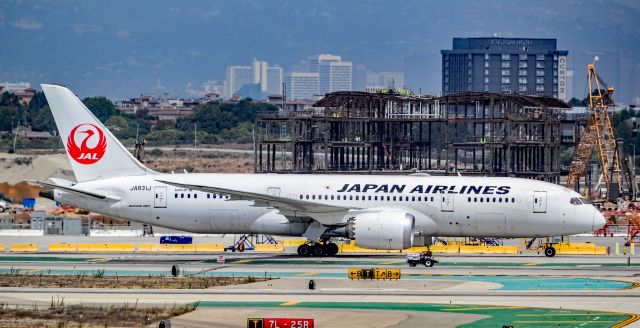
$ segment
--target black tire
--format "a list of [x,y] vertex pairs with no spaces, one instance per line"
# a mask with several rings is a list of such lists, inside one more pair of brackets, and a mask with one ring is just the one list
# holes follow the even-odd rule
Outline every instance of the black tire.
[[311,252],[311,249],[309,245],[307,244],[303,244],[298,247],[297,252],[299,256],[309,256]]
[[428,259],[426,259],[424,263],[425,267],[433,267],[434,263],[432,260]]
[[408,261],[409,266],[411,267],[415,267],[417,263],[415,262],[417,261],[410,260],[412,261]]
[[325,256],[326,252],[325,246],[320,244],[316,244],[312,246],[312,256],[319,256],[317,257]]
[[0,207],[0,213],[2,213],[6,210],[5,209],[4,207]]
[[329,243],[325,245],[325,255],[328,256],[334,256],[339,252],[339,248],[337,244],[333,243]]
[[551,247],[546,247],[544,251],[545,256],[550,257],[554,257],[556,255],[556,251],[555,248]]

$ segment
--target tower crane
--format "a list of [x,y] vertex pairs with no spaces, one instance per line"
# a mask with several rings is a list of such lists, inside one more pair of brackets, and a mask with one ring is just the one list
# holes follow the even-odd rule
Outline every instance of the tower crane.
[[[589,117],[585,128],[580,138],[572,159],[566,186],[570,189],[575,189],[588,164],[595,146],[602,174],[602,180],[607,190],[609,196],[616,194],[620,191],[622,181],[621,176],[619,156],[616,150],[616,141],[608,111],[609,107],[614,105],[613,96],[614,88],[607,85],[597,74],[594,64],[588,64]],[[612,193],[612,188],[617,188],[616,193]]]

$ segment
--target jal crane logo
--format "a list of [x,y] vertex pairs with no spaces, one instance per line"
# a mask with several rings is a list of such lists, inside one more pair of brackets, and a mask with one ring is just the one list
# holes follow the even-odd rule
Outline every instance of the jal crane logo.
[[[105,155],[107,145],[106,138],[102,130],[94,124],[85,123],[75,126],[72,130],[67,140],[67,148],[70,156],[78,163],[87,165],[96,163]],[[78,146],[78,142],[81,144]]]

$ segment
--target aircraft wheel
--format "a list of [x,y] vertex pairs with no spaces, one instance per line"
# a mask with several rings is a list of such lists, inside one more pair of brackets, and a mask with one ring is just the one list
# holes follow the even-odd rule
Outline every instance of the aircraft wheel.
[[327,243],[329,244],[325,244],[325,250],[326,256],[334,256],[338,253],[339,249],[337,244],[333,243]]
[[556,252],[555,248],[551,247],[546,247],[544,251],[545,256],[550,257],[554,257],[556,253]]
[[315,244],[312,248],[312,255],[314,256],[318,256],[320,257],[326,255],[326,251],[324,245],[319,244]]
[[298,255],[303,256],[309,256],[311,252],[311,249],[309,245],[307,244],[302,244],[304,245],[300,245],[297,250]]

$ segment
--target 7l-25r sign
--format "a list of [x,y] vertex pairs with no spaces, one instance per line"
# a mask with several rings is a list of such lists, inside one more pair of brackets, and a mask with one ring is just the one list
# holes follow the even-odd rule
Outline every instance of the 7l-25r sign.
[[306,318],[247,318],[247,328],[314,328],[314,320]]

